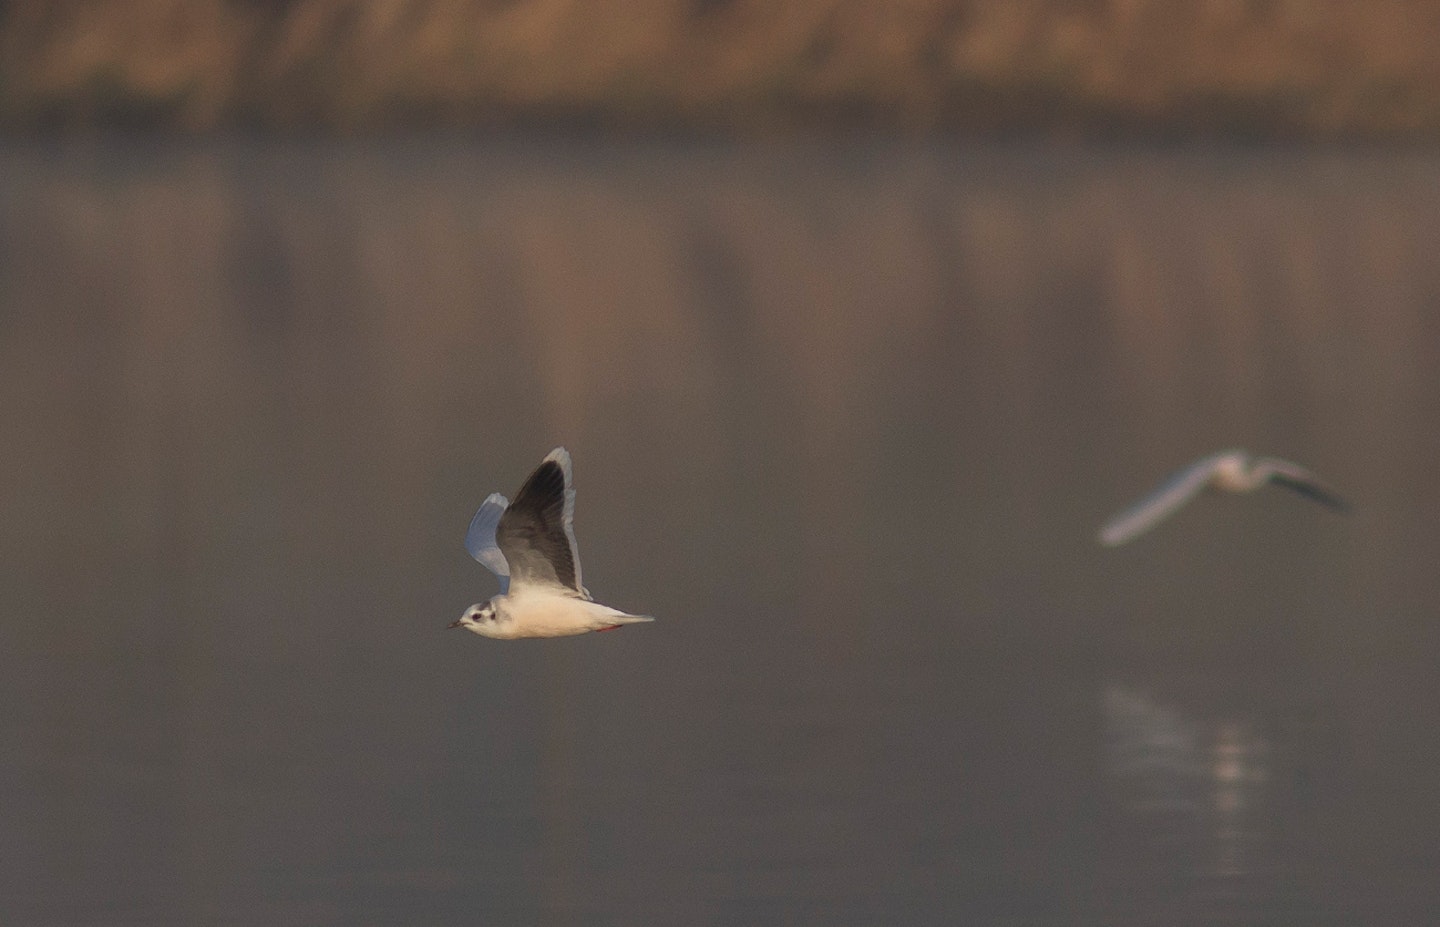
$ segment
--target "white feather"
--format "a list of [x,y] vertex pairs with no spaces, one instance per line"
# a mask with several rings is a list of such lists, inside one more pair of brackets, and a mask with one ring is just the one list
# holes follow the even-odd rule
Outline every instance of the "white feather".
[[464,547],[471,556],[500,578],[501,594],[508,592],[509,582],[509,564],[496,543],[496,530],[501,517],[510,502],[500,493],[493,493],[484,500],[472,519],[465,535]]

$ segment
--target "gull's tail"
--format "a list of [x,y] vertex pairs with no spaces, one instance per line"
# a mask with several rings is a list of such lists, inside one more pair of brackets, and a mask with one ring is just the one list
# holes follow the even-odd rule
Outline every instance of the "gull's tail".
[[656,620],[653,616],[633,615],[620,613],[613,615],[607,616],[605,620],[610,623],[616,625],[652,622]]
[[654,618],[650,616],[629,614],[611,607],[590,601],[585,603],[589,618],[589,626],[595,630],[605,630],[617,628],[623,625],[654,622]]
[[612,631],[628,624],[644,623],[655,621],[653,617],[647,616],[631,615],[617,612],[604,616],[604,625],[593,628],[596,632]]

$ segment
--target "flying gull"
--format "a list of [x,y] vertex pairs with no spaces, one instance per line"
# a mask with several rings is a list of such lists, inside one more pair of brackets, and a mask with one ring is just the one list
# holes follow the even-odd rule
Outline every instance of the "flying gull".
[[1234,492],[1250,492],[1272,482],[1296,491],[1337,511],[1346,511],[1347,505],[1309,471],[1293,463],[1273,457],[1253,457],[1242,450],[1226,450],[1201,459],[1178,471],[1151,493],[1104,525],[1098,535],[1100,542],[1108,547],[1124,544],[1150,529],[1208,487]]
[[626,624],[654,621],[651,617],[628,614],[595,602],[581,582],[581,568],[573,527],[574,493],[570,454],[562,447],[551,451],[524,483],[512,504],[497,492],[486,498],[472,519],[464,541],[468,553],[500,578],[501,592],[487,602],[472,605],[449,628],[463,627],[479,635],[494,638],[553,637],[616,629]]

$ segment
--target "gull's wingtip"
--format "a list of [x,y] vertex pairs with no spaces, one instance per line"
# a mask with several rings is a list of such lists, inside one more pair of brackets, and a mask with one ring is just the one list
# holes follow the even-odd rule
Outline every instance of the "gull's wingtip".
[[509,505],[509,500],[502,493],[490,493],[482,502],[473,515],[467,533],[467,540],[486,524],[490,525],[492,536],[494,526],[498,521],[500,516]]
[[1338,515],[1347,516],[1353,513],[1353,507],[1349,501],[1335,493],[1328,485],[1316,481],[1306,490],[1300,490],[1306,495],[1327,507]]
[[1102,546],[1109,548],[1120,546],[1132,539],[1137,532],[1129,531],[1122,525],[1107,524],[1096,533],[1096,541]]
[[556,463],[561,469],[568,489],[573,481],[573,470],[571,457],[567,449],[563,446],[557,446],[542,461],[541,467],[548,463]]

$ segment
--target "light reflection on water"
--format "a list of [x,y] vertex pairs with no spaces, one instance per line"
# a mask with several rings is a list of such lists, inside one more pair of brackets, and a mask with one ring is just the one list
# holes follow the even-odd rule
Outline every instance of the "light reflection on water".
[[1232,917],[1273,898],[1256,897],[1255,890],[1272,890],[1270,869],[1278,863],[1272,845],[1283,826],[1271,795],[1271,743],[1254,723],[1232,718],[1193,718],[1142,693],[1111,684],[1104,693],[1107,771],[1115,801],[1127,826],[1135,827],[1138,841],[1150,849],[1162,848],[1181,890],[1215,914],[1226,908]]
[[[52,151],[13,145],[0,155],[0,472],[0,558],[10,569],[0,594],[0,730],[15,747],[0,762],[0,789],[14,817],[1,832],[0,919],[18,923],[1107,923],[1421,920],[1436,907],[1437,630],[1435,436],[1440,164],[1425,156],[1346,153],[520,143],[222,144],[182,146],[110,141]],[[636,633],[507,646],[441,631],[493,583],[459,548],[468,515],[488,491],[508,491],[557,442],[575,454],[586,581],[602,600],[661,617]],[[1349,521],[1279,496],[1206,500],[1121,551],[1094,546],[1095,525],[1178,463],[1232,445],[1313,465],[1357,506]]]

